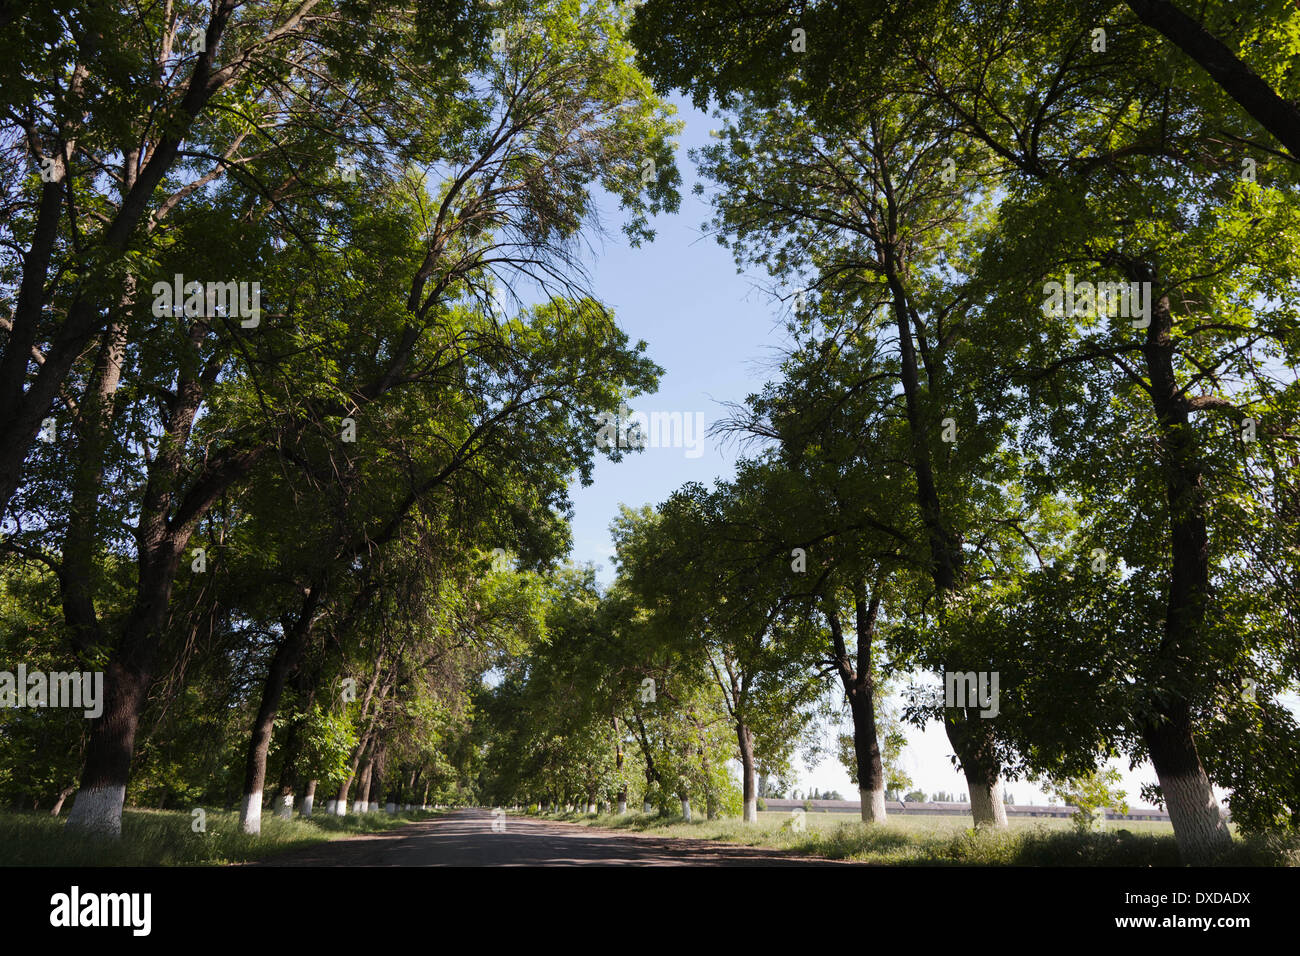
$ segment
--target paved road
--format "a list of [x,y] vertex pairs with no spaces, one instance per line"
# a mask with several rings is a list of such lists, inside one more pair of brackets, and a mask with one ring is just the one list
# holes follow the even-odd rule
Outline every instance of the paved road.
[[784,854],[778,851],[703,841],[644,836],[626,832],[510,816],[506,818],[504,833],[491,830],[492,817],[488,810],[458,810],[433,820],[414,823],[388,833],[347,838],[283,854],[266,861],[270,866],[416,866],[675,865],[747,866],[831,864],[837,862]]

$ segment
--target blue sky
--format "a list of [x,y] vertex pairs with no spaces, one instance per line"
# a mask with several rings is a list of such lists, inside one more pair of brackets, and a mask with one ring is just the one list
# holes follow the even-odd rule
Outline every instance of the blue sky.
[[[606,240],[594,244],[597,257],[592,266],[593,291],[611,308],[630,337],[647,341],[651,358],[665,370],[658,393],[635,400],[633,408],[650,412],[679,412],[691,420],[701,417],[708,426],[724,415],[723,402],[740,402],[775,374],[788,306],[774,300],[765,274],[739,275],[730,253],[702,231],[710,210],[706,199],[691,192],[698,178],[686,150],[709,143],[709,131],[722,125],[679,98],[673,99],[686,126],[679,140],[678,164],[684,181],[680,213],[655,219],[656,240],[638,249],[630,248],[619,230],[620,216],[612,201],[605,204]],[[598,456],[592,486],[572,485],[574,562],[593,562],[603,583],[613,577],[610,525],[622,503],[635,507],[659,503],[686,481],[709,483],[732,475],[739,448],[705,437],[701,454],[689,454],[686,448],[649,447],[614,464]],[[915,786],[929,793],[944,789],[959,796],[967,790],[964,777],[952,769],[950,744],[936,722],[921,732],[912,729],[902,761]],[[798,774],[799,789],[837,790],[850,799],[857,797],[847,774],[832,754]],[[1131,806],[1146,806],[1138,798],[1141,784],[1156,780],[1149,765],[1131,773],[1118,761]],[[1006,785],[1018,802],[1047,803],[1047,797],[1032,785],[1019,781]]]

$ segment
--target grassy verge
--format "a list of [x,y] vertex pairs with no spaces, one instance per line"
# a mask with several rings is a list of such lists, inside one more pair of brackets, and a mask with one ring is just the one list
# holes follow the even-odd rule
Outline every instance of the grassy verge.
[[[1105,831],[1079,834],[1066,819],[1013,819],[1007,831],[973,830],[965,817],[895,816],[882,825],[867,825],[841,814],[807,813],[802,832],[795,829],[790,814],[760,811],[758,823],[745,824],[735,817],[686,823],[680,816],[664,817],[634,813],[623,815],[550,814],[547,818],[615,829],[630,830],[671,838],[705,839],[881,865],[1145,866],[1179,866],[1179,860],[1170,824],[1141,821],[1111,822]],[[1300,866],[1300,837],[1275,835],[1238,839],[1221,864],[1231,866]]]
[[240,832],[238,812],[207,810],[205,832],[197,833],[192,830],[193,819],[189,812],[129,809],[124,812],[122,840],[91,839],[65,830],[64,821],[42,813],[0,812],[0,866],[139,866],[214,865],[259,860],[278,853],[356,834],[382,832],[436,816],[441,811],[411,811],[391,815],[381,812],[341,817],[321,814],[305,820],[298,816],[286,821],[269,814],[263,816],[261,835],[253,836]]

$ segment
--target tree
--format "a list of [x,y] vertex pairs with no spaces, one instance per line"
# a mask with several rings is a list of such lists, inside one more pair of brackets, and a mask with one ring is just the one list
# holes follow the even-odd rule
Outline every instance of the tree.
[[1112,809],[1121,816],[1129,813],[1124,792],[1113,787],[1120,779],[1120,773],[1114,768],[1107,768],[1103,771],[1091,773],[1082,777],[1059,780],[1048,780],[1040,782],[1048,794],[1077,810],[1072,820],[1077,831],[1090,833],[1100,823],[1104,825],[1106,811]]
[[[667,112],[629,65],[621,15],[611,8],[542,3],[503,56],[463,75],[478,60],[446,60],[421,16],[397,10],[375,35],[389,50],[380,64],[325,65],[335,94],[353,67],[380,89],[384,124],[366,144],[371,165],[356,184],[338,180],[331,146],[315,126],[299,131],[295,148],[263,152],[246,162],[247,178],[212,183],[220,202],[176,206],[167,240],[142,261],[137,287],[192,266],[220,276],[254,264],[266,279],[267,322],[233,323],[228,315],[181,314],[159,324],[153,308],[127,297],[119,307],[138,339],[129,340],[131,391],[115,390],[112,442],[40,449],[16,507],[20,519],[54,509],[12,545],[58,568],[74,646],[82,653],[109,651],[106,714],[92,726],[82,792],[70,823],[87,829],[116,831],[140,715],[164,645],[178,575],[196,533],[217,502],[248,489],[261,463],[365,471],[364,455],[377,452],[373,472],[389,470],[365,534],[384,539],[422,496],[444,493],[451,474],[493,454],[494,443],[528,423],[558,456],[519,467],[526,479],[590,468],[589,419],[649,383],[653,369],[615,328],[607,311],[582,295],[582,267],[572,253],[572,241],[592,223],[589,190],[597,183],[623,200],[633,240],[649,238],[644,216],[675,201]],[[131,519],[135,538],[111,543],[134,554],[137,594],[122,617],[106,621],[95,609],[96,554],[118,514]],[[431,409],[436,413],[410,428],[435,443],[410,475],[394,472],[394,447],[366,441]],[[510,322],[486,303],[500,283],[536,286],[554,301]],[[137,491],[98,502],[105,474]],[[258,186],[266,180],[288,184],[268,202]],[[546,481],[548,505],[562,504],[558,480]],[[546,39],[570,31],[584,44],[553,44]],[[428,164],[429,176],[405,171],[408,159]],[[640,159],[656,158],[656,175],[643,177]],[[47,479],[72,495],[44,496]],[[404,73],[386,87],[395,63]],[[336,558],[345,564],[354,540]]]
[[[1011,404],[1025,394],[1024,414],[1052,427],[1031,426],[1028,437],[1038,448],[1026,469],[1036,494],[1067,486],[1032,460],[1049,459],[1061,472],[1124,460],[1133,420],[1149,423],[1156,455],[1108,488],[1112,556],[1120,528],[1133,529],[1133,512],[1119,488],[1142,487],[1146,512],[1161,514],[1140,540],[1161,552],[1123,558],[1126,566],[1150,568],[1142,619],[1145,657],[1130,678],[1141,691],[1122,723],[1123,744],[1137,756],[1148,756],[1175,796],[1169,804],[1181,850],[1187,860],[1211,859],[1229,840],[1206,770],[1219,713],[1240,710],[1240,693],[1212,691],[1240,672],[1242,645],[1211,626],[1209,610],[1235,566],[1292,519],[1274,504],[1275,489],[1292,483],[1275,436],[1263,456],[1279,464],[1247,478],[1217,442],[1232,435],[1204,424],[1216,415],[1272,421],[1279,436],[1290,429],[1293,382],[1262,374],[1262,363],[1289,363],[1290,257],[1268,240],[1293,228],[1294,207],[1273,184],[1294,181],[1295,163],[1269,163],[1277,154],[1248,119],[1186,59],[1167,59],[1168,45],[1154,32],[1118,25],[1107,42],[1101,7],[1060,8],[1030,1],[1012,5],[976,4],[944,17],[940,5],[827,4],[800,10],[800,24],[810,37],[835,36],[836,43],[814,43],[789,71],[768,68],[791,18],[766,7],[734,20],[735,30],[710,32],[673,66],[670,52],[693,19],[717,10],[644,5],[634,31],[648,69],[663,85],[690,87],[697,100],[751,101],[773,109],[789,99],[820,133],[858,129],[865,103],[876,112],[891,102],[914,121],[898,127],[919,171],[946,153],[950,199],[998,196],[996,217],[981,256],[967,255],[970,295],[989,304],[960,330],[986,369],[975,381],[988,383]],[[1114,306],[1083,303],[1084,321],[1021,324],[1043,306],[1052,281],[1071,281],[1061,273],[1087,267],[1088,290],[1098,283],[1150,283],[1150,308],[1138,337]],[[1210,481],[1246,491],[1256,516],[1251,545],[1209,534],[1210,526],[1244,528],[1249,521],[1232,517],[1240,497],[1208,493]],[[1250,70],[1236,58],[1219,58],[1210,73],[1240,102]],[[1240,47],[1264,57],[1293,43],[1285,24]],[[1264,648],[1292,626],[1275,619],[1271,638],[1247,624],[1249,659],[1273,658]],[[1204,20],[1231,35],[1239,28],[1212,3]],[[1140,4],[1149,21],[1172,15],[1168,4]],[[1101,489],[1072,485],[1075,500],[1098,501]],[[1207,37],[1178,27],[1189,50]],[[1117,440],[1105,450],[1091,440],[1102,434]],[[1258,181],[1258,164],[1268,163],[1270,183]],[[1280,794],[1292,787],[1283,774],[1274,783]],[[1123,396],[1118,403],[1096,401],[1098,395]]]
[[785,564],[773,562],[761,535],[754,532],[761,519],[762,503],[743,482],[722,484],[712,492],[691,484],[678,491],[651,517],[626,512],[615,528],[616,552],[624,585],[662,622],[655,631],[677,653],[701,660],[715,680],[734,728],[742,771],[745,822],[756,822],[757,770],[760,762],[770,765],[783,761],[820,691],[807,672],[807,663],[817,637],[815,626],[788,607],[784,594],[789,578]]
[[[941,624],[946,606],[972,579],[963,545],[969,536],[1010,518],[987,477],[1004,469],[998,444],[1009,423],[1000,415],[981,414],[983,398],[965,384],[979,374],[958,344],[973,307],[967,293],[955,279],[971,256],[980,227],[982,199],[972,189],[960,194],[954,208],[939,157],[930,145],[913,142],[927,134],[927,118],[904,103],[875,104],[834,132],[817,128],[791,108],[746,101],[721,140],[702,155],[704,172],[719,184],[714,225],[741,263],[758,263],[780,282],[808,281],[822,300],[817,307],[830,317],[823,330],[815,313],[802,320],[809,333],[826,332],[818,351],[852,350],[840,372],[865,399],[855,406],[869,420],[885,414],[899,434],[899,465],[906,470],[942,637],[925,663],[963,671],[961,659],[976,654]],[[971,785],[977,822],[1005,826],[998,781],[1002,758],[989,720],[972,720],[964,707],[947,710],[944,725]],[[892,380],[903,394],[902,414],[894,414],[887,384]],[[886,334],[898,343],[896,360],[884,356]],[[882,393],[873,409],[868,388]]]

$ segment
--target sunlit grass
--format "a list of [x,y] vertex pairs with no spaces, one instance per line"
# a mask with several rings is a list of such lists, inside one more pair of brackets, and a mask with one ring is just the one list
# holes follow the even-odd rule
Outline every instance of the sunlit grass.
[[237,811],[207,810],[204,832],[194,832],[191,813],[130,808],[123,813],[123,831],[121,840],[95,839],[66,829],[65,820],[34,812],[0,812],[0,866],[134,866],[213,865],[259,860],[274,854],[359,833],[381,832],[435,816],[441,811],[410,811],[391,815],[380,812],[340,817],[322,813],[305,820],[296,815],[289,821],[264,813],[260,836],[244,834],[240,829]]
[[[804,815],[802,832],[791,813],[760,812],[757,823],[746,824],[736,817],[684,822],[680,816],[664,817],[634,813],[623,815],[551,814],[548,818],[675,838],[715,840],[844,860],[889,865],[1148,866],[1179,866],[1179,859],[1170,823],[1161,821],[1109,821],[1103,831],[1080,834],[1066,818],[1011,818],[1007,830],[973,829],[968,816],[895,815],[882,824],[868,825],[847,814],[810,812]],[[1300,865],[1300,837],[1279,835],[1238,839],[1221,863],[1227,865]]]

